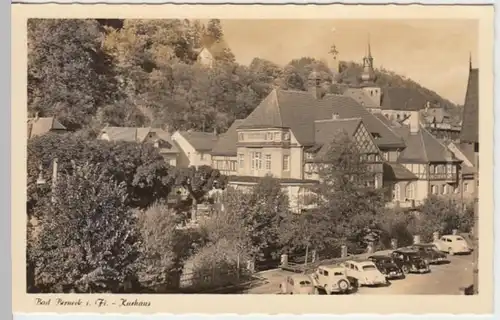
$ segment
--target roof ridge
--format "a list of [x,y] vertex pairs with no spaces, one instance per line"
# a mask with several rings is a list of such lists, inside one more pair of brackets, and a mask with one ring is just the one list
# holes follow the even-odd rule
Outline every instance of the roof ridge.
[[[423,136],[421,131],[417,132],[419,133],[421,142],[422,143],[423,151],[426,162],[429,162],[429,160],[427,152],[425,145],[425,143],[423,139]],[[411,132],[410,133],[411,135]]]
[[[404,141],[403,137],[393,130],[391,126],[386,125],[380,118],[375,115],[373,115],[375,119],[381,123],[387,128],[396,136],[399,137],[404,143]],[[406,143],[405,144],[406,146]]]
[[279,97],[279,94],[277,89],[274,89],[275,97],[277,105],[277,110],[279,121],[280,126],[284,127],[283,126],[283,120],[281,112],[281,105]]
[[429,131],[423,126],[420,127],[426,132],[439,144],[443,147],[444,147],[445,151],[450,151],[452,154],[451,150],[438,139],[431,134],[430,131]]
[[332,122],[339,121],[337,122],[344,121],[352,121],[357,120],[362,121],[362,118],[360,117],[353,117],[351,118],[346,118],[328,119],[324,119],[314,120],[314,122]]

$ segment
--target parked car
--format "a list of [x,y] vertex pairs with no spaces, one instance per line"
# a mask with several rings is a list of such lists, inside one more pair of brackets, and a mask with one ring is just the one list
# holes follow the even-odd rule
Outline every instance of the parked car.
[[284,294],[306,294],[310,295],[316,293],[316,289],[310,276],[301,274],[296,274],[294,275],[286,276],[284,280],[280,285],[281,293]]
[[333,265],[335,266],[319,266],[314,273],[312,277],[315,283],[315,285],[326,291],[326,294],[339,293],[347,293],[351,291],[353,287],[347,277],[345,271],[344,267]]
[[419,253],[422,258],[429,264],[437,264],[449,262],[445,253],[440,252],[436,245],[431,243],[432,244],[415,244],[409,247],[409,249],[413,250]]
[[407,250],[396,250],[391,253],[391,257],[393,258],[395,262],[402,270],[405,274],[412,273],[426,273],[430,272],[429,264],[426,263],[424,259],[421,258],[419,253],[415,251]]
[[444,235],[434,243],[439,250],[443,252],[447,252],[448,254],[453,255],[459,253],[470,253],[471,249],[467,243],[464,238],[458,235]]
[[377,267],[380,272],[385,275],[387,279],[391,280],[392,279],[400,279],[405,277],[405,276],[402,270],[394,261],[392,257],[384,255],[373,255],[368,258],[368,260],[372,261]]
[[347,277],[358,286],[363,286],[378,285],[387,284],[387,280],[384,274],[381,273],[373,262],[368,260],[363,261],[359,261],[350,260],[341,264],[345,267]]

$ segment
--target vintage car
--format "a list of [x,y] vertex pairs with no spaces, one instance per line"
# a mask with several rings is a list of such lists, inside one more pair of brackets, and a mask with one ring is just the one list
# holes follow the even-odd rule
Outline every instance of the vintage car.
[[451,255],[463,253],[469,253],[472,251],[466,241],[462,236],[456,235],[445,235],[441,237],[441,238],[434,242],[439,251],[446,252]]
[[396,250],[391,253],[391,257],[393,258],[395,263],[400,267],[405,274],[412,273],[426,273],[430,272],[429,264],[425,262],[425,260],[421,258],[420,254],[413,250],[404,249],[406,250]]
[[314,280],[315,285],[326,291],[326,294],[339,293],[346,293],[350,292],[353,288],[347,277],[345,272],[345,268],[337,265],[330,266],[319,266],[313,274],[312,276]]
[[368,260],[374,262],[380,272],[386,276],[386,278],[390,280],[395,279],[400,279],[405,277],[404,273],[398,265],[394,261],[392,257],[384,255],[375,255],[368,257]]
[[295,274],[293,275],[286,276],[282,283],[280,284],[281,294],[305,294],[309,295],[318,293],[316,289],[310,276],[301,274]]
[[407,248],[415,251],[419,253],[422,258],[429,264],[437,264],[450,262],[447,258],[446,254],[443,253],[439,251],[435,244],[415,244]]
[[373,262],[368,260],[360,261],[350,260],[340,264],[345,267],[347,277],[357,286],[370,286],[387,284],[387,280],[385,275],[381,273]]

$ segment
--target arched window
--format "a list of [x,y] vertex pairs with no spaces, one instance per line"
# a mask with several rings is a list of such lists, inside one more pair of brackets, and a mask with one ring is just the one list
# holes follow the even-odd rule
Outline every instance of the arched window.
[[396,117],[397,119],[398,121],[400,119],[400,115],[398,113]]
[[393,200],[398,201],[400,200],[400,186],[397,184],[395,184],[393,190]]
[[435,195],[437,195],[438,191],[438,189],[436,185],[432,185],[431,188],[431,193]]
[[413,200],[415,197],[415,184],[413,182],[409,182],[406,187],[406,198],[409,200]]

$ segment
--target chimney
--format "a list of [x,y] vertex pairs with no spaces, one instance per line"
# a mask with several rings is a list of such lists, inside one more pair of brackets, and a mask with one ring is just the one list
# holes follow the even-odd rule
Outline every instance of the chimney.
[[410,133],[413,134],[417,134],[420,130],[420,112],[418,111],[411,111],[409,122],[410,124]]

